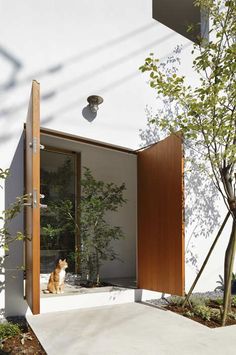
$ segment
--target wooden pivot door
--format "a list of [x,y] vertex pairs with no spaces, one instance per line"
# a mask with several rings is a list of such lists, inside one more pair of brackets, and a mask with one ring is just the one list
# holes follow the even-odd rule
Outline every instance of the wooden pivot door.
[[40,86],[38,82],[33,81],[28,110],[26,125],[25,153],[26,175],[25,189],[28,196],[28,202],[25,207],[26,219],[25,231],[27,239],[26,240],[26,298],[29,306],[33,314],[40,314]]
[[184,295],[184,245],[183,204],[184,200],[183,191],[183,157],[182,138],[177,134],[172,135],[148,148],[143,150],[138,153],[138,287],[144,289],[177,295]]

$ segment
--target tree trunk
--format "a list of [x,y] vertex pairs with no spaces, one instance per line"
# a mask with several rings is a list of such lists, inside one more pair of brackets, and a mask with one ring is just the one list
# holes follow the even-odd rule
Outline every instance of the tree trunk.
[[89,255],[87,258],[87,282],[88,284],[91,280],[92,274],[92,269],[91,264],[92,266],[91,258]]
[[224,270],[224,298],[223,303],[224,307],[222,321],[222,326],[224,326],[226,322],[228,312],[230,311],[231,305],[231,287],[232,275],[234,263],[236,247],[236,223],[234,218],[232,225],[232,228],[230,237],[228,245],[226,251],[225,255]]
[[228,245],[226,251],[225,255],[224,268],[224,294],[223,307],[222,326],[225,325],[228,313],[231,307],[231,287],[232,275],[234,263],[236,247],[236,205],[235,186],[233,186],[234,177],[233,174],[234,169],[234,165],[230,164],[220,170],[223,185],[227,196],[227,200],[230,212],[233,218],[231,233]]
[[96,279],[96,285],[99,286],[100,284],[100,276],[98,272]]
[[99,286],[100,284],[100,267],[99,260],[98,251],[96,251],[96,285]]

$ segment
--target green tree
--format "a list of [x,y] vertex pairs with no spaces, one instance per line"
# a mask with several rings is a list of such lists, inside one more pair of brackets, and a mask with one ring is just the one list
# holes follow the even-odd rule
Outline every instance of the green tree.
[[[25,237],[24,236],[21,231],[16,233],[18,234],[14,235],[11,235],[9,231],[9,226],[11,222],[17,215],[17,214],[21,212],[23,206],[27,201],[27,195],[25,195],[20,197],[16,197],[16,198],[15,202],[10,205],[6,210],[4,210],[0,216],[0,248],[7,252],[9,251],[10,244],[17,240],[21,240]],[[9,170],[7,169],[4,170],[0,168],[0,181],[6,179],[9,174]],[[1,260],[1,264],[3,263],[4,257]],[[1,184],[0,187],[2,188]]]
[[193,59],[193,70],[199,75],[199,81],[197,85],[190,84],[185,77],[174,73],[164,73],[160,62],[151,54],[140,69],[143,72],[150,72],[150,86],[156,90],[159,96],[167,97],[174,103],[178,104],[179,110],[178,114],[170,120],[166,117],[160,117],[156,123],[159,128],[171,132],[182,131],[185,138],[196,150],[201,151],[204,163],[200,168],[206,172],[211,178],[222,197],[224,202],[232,217],[232,228],[225,254],[224,269],[224,309],[222,322],[224,326],[230,306],[232,270],[234,262],[236,246],[236,194],[235,190],[236,176],[235,166],[236,162],[236,33],[236,0],[227,1],[221,0],[196,0],[195,5],[201,7],[208,14],[211,25],[210,39],[199,38],[192,51]]
[[123,196],[123,193],[126,188],[124,183],[119,186],[111,182],[107,183],[95,179],[88,168],[84,168],[84,173],[81,182],[81,200],[79,209],[80,211],[80,233],[81,241],[80,260],[85,269],[87,276],[87,280],[93,282],[95,277],[98,285],[100,282],[100,268],[103,262],[109,260],[113,260],[118,257],[112,245],[112,241],[121,239],[125,236],[120,226],[113,226],[108,223],[106,219],[106,215],[108,211],[116,212],[119,207],[123,206],[126,201]]

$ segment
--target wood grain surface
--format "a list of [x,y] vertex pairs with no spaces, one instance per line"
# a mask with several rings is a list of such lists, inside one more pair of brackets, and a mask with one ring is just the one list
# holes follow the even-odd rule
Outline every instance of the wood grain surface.
[[[26,180],[25,189],[27,194],[32,196],[28,198],[28,202],[33,205],[25,207],[26,219],[25,232],[27,237],[26,242],[26,298],[29,306],[33,314],[40,314],[40,86],[38,82],[34,81],[33,80],[26,124],[26,138],[25,143],[26,155],[25,153],[26,160],[25,164],[26,168]],[[37,201],[37,203],[32,203],[35,196]],[[34,141],[34,146],[31,145]]]
[[138,153],[138,287],[145,289],[178,295],[183,295],[184,291],[184,233],[183,210],[183,153],[181,136],[174,134],[150,147]]

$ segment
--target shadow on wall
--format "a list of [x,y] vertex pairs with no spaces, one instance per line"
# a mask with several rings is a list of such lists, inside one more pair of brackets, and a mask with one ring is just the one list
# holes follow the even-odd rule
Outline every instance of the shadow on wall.
[[[140,35],[158,25],[155,21],[146,25],[140,27],[123,35],[95,46],[73,57],[67,59],[62,63],[58,63],[42,70],[33,73],[22,79],[17,79],[18,74],[23,65],[21,61],[15,58],[14,54],[0,46],[0,60],[8,60],[12,68],[9,78],[0,84],[0,91],[4,94],[8,95],[16,88],[20,86],[27,85],[34,79],[39,79],[46,76],[53,75],[60,79],[61,72],[64,68],[74,64],[79,65],[90,56],[96,55],[104,51],[108,48],[114,47],[114,53],[120,53],[117,49],[117,45],[128,40]],[[171,32],[158,39],[145,44],[144,46],[129,50],[129,46],[127,46],[127,51],[118,57],[108,58],[107,62],[101,64],[96,68],[87,68],[86,72],[77,77],[69,78],[62,83],[55,84],[54,88],[42,95],[41,100],[48,103],[62,93],[68,90],[72,90],[76,86],[106,72],[110,72],[115,68],[130,61],[131,58],[143,53],[147,53],[154,47],[163,42],[170,39],[175,33]],[[138,69],[134,68],[135,70],[124,75],[122,77],[118,76],[110,83],[97,89],[102,95],[105,92],[113,90],[122,85],[125,85],[130,80],[140,75]],[[79,108],[86,98],[78,96],[78,100],[63,105],[41,119],[44,124],[51,122],[56,117],[73,109]],[[26,101],[11,105],[2,106],[0,110],[0,118],[5,118],[9,119],[21,110],[28,108],[28,99]],[[82,111],[82,115],[88,122],[92,122],[96,117],[89,115],[85,106]],[[191,45],[187,43],[185,46]],[[100,83],[103,83],[102,78]]]
[[[219,194],[212,181],[207,175],[199,171],[199,165],[203,156],[192,146],[191,142],[185,140],[185,173],[184,177],[185,189],[185,216],[186,238],[186,263],[190,265],[197,274],[199,269],[198,260],[199,256],[195,250],[199,238],[205,238],[212,237],[216,227],[219,226],[220,218],[220,214],[215,204],[219,198]],[[152,109],[147,107],[146,109],[147,123],[146,128],[139,131],[139,135],[141,140],[141,147],[150,145],[164,138],[168,133],[165,131],[160,131],[155,123],[165,116],[170,122],[173,117],[178,116],[179,112],[178,106],[165,97],[160,99],[160,107],[154,115]],[[165,71],[173,71],[177,72],[180,64],[179,54],[182,48],[173,51],[173,56],[169,57],[166,62],[162,64]]]
[[[135,68],[135,70],[126,75],[124,75],[115,80],[111,81],[110,83],[102,87],[99,87],[98,91],[103,97],[106,92],[109,92],[121,86],[124,86],[128,81],[132,80],[138,76],[139,76],[139,72],[137,68]],[[69,111],[77,108],[79,104],[83,104],[87,98],[83,97],[79,99],[61,107],[55,111],[51,113],[52,114],[48,117],[57,117],[68,112]],[[191,46],[191,43],[187,43],[187,44],[182,47],[184,48],[188,48],[186,47]],[[77,78],[72,85],[78,83],[79,78]],[[166,57],[163,57],[162,60],[165,60]],[[67,84],[64,84],[67,86],[68,82]]]
[[5,80],[1,83],[0,84],[0,91],[3,90],[8,90],[12,88],[16,85],[16,80],[18,72],[20,71],[23,66],[23,65],[20,60],[19,60],[11,53],[6,49],[1,46],[0,47],[0,57],[9,64],[10,64],[10,72],[8,78],[4,79]]
[[[5,260],[2,260],[1,267],[1,274],[3,274],[3,266],[5,269],[5,283],[1,285],[0,293],[5,289],[5,315],[8,316],[20,315],[25,314],[26,308],[26,303],[24,300],[24,282],[23,278],[24,254],[24,241],[15,241],[9,245],[9,251],[6,252]],[[10,174],[5,183],[5,205],[7,209],[11,203],[15,202],[16,197],[24,195],[24,133],[23,131],[14,155],[10,168]],[[24,233],[24,219],[23,212],[21,212],[10,222],[8,230],[11,236],[15,236],[18,231]]]
[[82,113],[83,117],[89,122],[91,122],[96,118],[97,114],[97,112],[92,112],[88,105],[87,106],[83,108]]
[[35,78],[40,78],[47,75],[54,74],[62,70],[64,66],[72,64],[88,58],[90,56],[94,56],[94,53],[98,54],[100,52],[105,50],[109,47],[115,46],[146,31],[158,25],[154,22],[153,22],[146,25],[142,26],[123,35],[95,46],[79,54],[69,58],[62,63],[58,63],[43,70],[40,70],[29,75],[21,80],[17,80],[17,74],[20,69],[24,65],[11,53],[0,45],[0,57],[9,61],[12,66],[12,73],[6,82],[0,84],[0,89],[9,90],[15,86],[24,85],[25,83],[29,83]]
[[[68,90],[71,90],[73,87],[78,85],[82,82],[88,81],[90,79],[100,75],[105,72],[112,70],[116,67],[128,61],[133,57],[143,52],[149,51],[152,47],[165,41],[174,35],[171,33],[164,36],[160,39],[151,42],[142,47],[128,53],[119,57],[109,61],[92,70],[87,71],[76,78],[63,82],[63,84],[56,85],[55,89],[41,95],[41,100],[44,101],[49,100],[53,98],[57,95]],[[17,104],[19,105],[12,106],[5,108],[1,108],[0,113],[0,117],[10,116],[28,105],[28,101],[27,101]],[[107,91],[113,89],[118,85],[123,84],[128,80],[140,74],[137,69],[132,74],[118,80],[114,81],[106,87],[98,90],[99,92],[103,91]],[[54,71],[47,69],[45,70],[44,75],[49,74],[54,74],[63,69],[67,65],[62,63],[59,65],[57,65],[58,70]],[[12,84],[7,87],[3,84],[3,89],[7,90],[18,86],[16,78],[16,71],[14,79],[10,79]],[[32,78],[39,78],[42,76],[42,72],[37,74],[32,74]],[[76,104],[77,108],[80,103],[77,99]],[[62,110],[56,113],[65,111],[64,106]],[[90,116],[89,121],[90,122],[92,121]],[[78,56],[78,60],[82,56]],[[104,47],[102,44],[101,46],[103,49]],[[83,116],[88,120],[84,115],[83,111]],[[68,107],[66,105],[66,110]],[[1,90],[1,83],[0,88]]]

